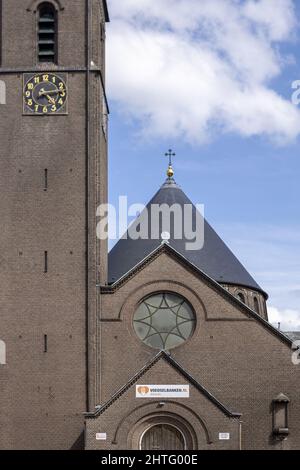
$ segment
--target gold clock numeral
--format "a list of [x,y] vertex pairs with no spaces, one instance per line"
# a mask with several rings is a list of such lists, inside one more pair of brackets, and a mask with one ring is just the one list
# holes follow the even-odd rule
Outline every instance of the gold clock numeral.
[[33,83],[29,83],[27,87],[29,91],[30,90],[33,90],[34,86]]
[[49,81],[49,75],[43,75],[43,81]]
[[33,105],[33,100],[31,99],[30,98],[27,102],[28,105],[31,106]]
[[62,82],[59,83],[59,88],[60,90],[64,90],[64,83]]
[[35,112],[38,112],[39,110],[39,105],[36,104],[35,107]]
[[36,84],[40,83],[40,77],[36,76],[35,78],[34,76],[34,81]]
[[58,109],[57,108],[54,104],[51,108],[51,111],[54,112]]
[[25,95],[28,99],[31,95],[30,91],[26,91]]
[[63,101],[61,97],[58,101],[59,104],[62,105],[63,105]]
[[55,83],[56,83],[56,78],[54,75],[52,78],[52,82]]
[[60,96],[63,97],[65,96],[65,92],[63,90],[61,93],[60,91]]
[[48,110],[47,106],[44,106],[43,109],[43,113],[47,113],[48,111]]

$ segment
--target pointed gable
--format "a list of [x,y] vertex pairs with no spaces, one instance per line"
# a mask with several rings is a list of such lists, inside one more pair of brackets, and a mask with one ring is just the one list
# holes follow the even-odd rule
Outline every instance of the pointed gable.
[[164,351],[161,351],[155,356],[120,389],[105,403],[101,406],[93,413],[86,413],[86,416],[90,418],[95,418],[103,413],[128,391],[132,387],[140,380],[144,377],[147,372],[153,368],[159,361],[163,360],[179,373],[179,374],[188,384],[192,386],[221,411],[225,416],[232,418],[239,418],[241,414],[230,410],[213,395],[186,371],[171,355]]

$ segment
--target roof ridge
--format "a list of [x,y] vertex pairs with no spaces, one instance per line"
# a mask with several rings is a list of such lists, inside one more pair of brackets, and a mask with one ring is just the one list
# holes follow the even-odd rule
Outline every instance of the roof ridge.
[[84,414],[88,417],[96,417],[103,413],[109,407],[121,396],[148,370],[160,359],[162,352],[161,351],[157,354],[140,369],[131,379],[116,392],[112,396],[108,401],[101,406],[94,412],[91,412]]

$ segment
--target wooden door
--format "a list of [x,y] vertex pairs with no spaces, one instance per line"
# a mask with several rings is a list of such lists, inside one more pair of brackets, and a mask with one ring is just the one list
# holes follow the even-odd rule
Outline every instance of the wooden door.
[[174,426],[166,424],[160,424],[153,426],[143,435],[141,445],[141,450],[185,450],[185,443],[183,434]]

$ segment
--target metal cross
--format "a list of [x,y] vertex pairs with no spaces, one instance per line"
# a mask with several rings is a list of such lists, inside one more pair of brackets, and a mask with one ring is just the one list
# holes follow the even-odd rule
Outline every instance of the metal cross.
[[165,152],[165,156],[169,157],[169,166],[172,166],[172,157],[175,157],[176,156],[176,152],[175,154],[172,149],[168,149],[170,150],[166,153]]

